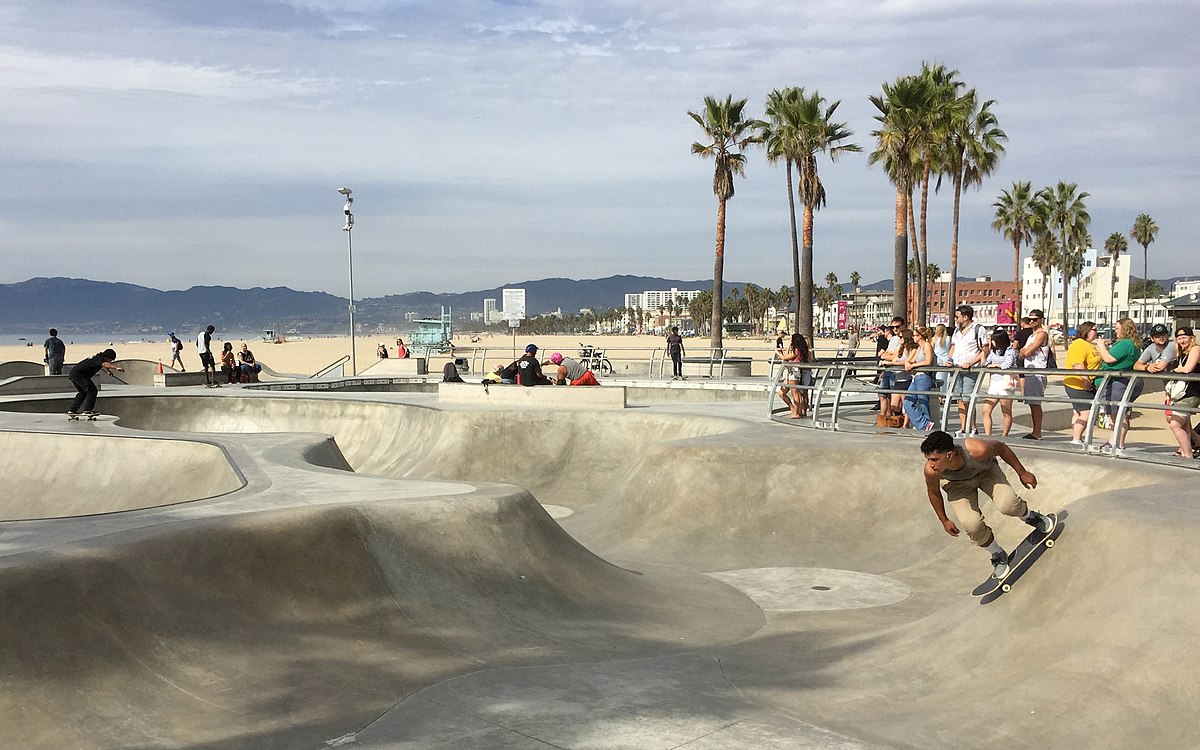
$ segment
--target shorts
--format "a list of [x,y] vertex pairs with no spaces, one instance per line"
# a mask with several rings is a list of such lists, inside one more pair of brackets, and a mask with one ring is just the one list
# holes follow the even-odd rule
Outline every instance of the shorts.
[[213,356],[211,352],[204,352],[199,354],[202,365],[213,367],[215,370],[215,361]]
[[1094,399],[1095,391],[1078,389],[1073,387],[1065,386],[1065,390],[1073,408],[1077,411],[1082,411],[1090,407]]
[[956,379],[955,378],[953,389],[949,395],[952,399],[956,397],[963,400],[968,399],[975,390],[979,377],[978,373],[964,370],[960,370]]
[[[1200,408],[1200,395],[1186,395],[1184,398],[1172,401],[1170,403],[1181,407],[1195,409]],[[1192,416],[1186,413],[1179,416]]]
[[990,383],[987,392],[988,396],[1003,398],[1007,398],[1011,396],[1014,389],[1012,378],[1016,376],[1004,375],[992,375]]
[[[1046,376],[1042,375],[1032,375],[1027,372],[1023,378],[1024,387],[1023,388],[1023,395],[1029,397],[1033,397],[1037,398],[1045,395]],[[1034,402],[1040,404],[1041,402]]]
[[1140,380],[1133,384],[1131,389],[1129,379],[1123,378],[1115,378],[1108,381],[1104,395],[1105,400],[1111,402],[1104,407],[1106,413],[1111,417],[1115,417],[1119,409],[1119,403],[1124,398],[1127,391],[1129,391],[1128,400],[1131,404],[1139,397],[1142,391],[1142,381]]
[[885,370],[880,375],[879,388],[882,390],[887,390],[894,389],[896,385],[897,373],[893,370]]

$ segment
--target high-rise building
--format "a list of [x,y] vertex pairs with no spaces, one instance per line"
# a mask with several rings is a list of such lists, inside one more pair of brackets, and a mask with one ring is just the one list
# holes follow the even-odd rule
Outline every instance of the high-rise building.
[[485,324],[490,324],[496,321],[498,318],[495,298],[485,298],[483,302],[483,320]]

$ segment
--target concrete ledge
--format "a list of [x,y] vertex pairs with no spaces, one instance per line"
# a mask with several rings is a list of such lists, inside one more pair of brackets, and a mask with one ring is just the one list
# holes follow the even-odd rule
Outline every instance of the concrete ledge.
[[[153,385],[156,387],[176,387],[181,386],[206,385],[205,373],[201,370],[185,372],[165,371],[163,374],[155,373],[153,377]],[[221,374],[218,370],[218,382],[220,382]]]
[[359,375],[368,374],[372,376],[385,376],[389,375],[406,376],[422,376],[427,374],[427,359],[418,357],[410,357],[401,359],[391,358],[383,360],[379,360],[373,365],[361,371]]
[[[52,393],[75,393],[75,388],[66,375],[53,376],[49,375],[39,375],[35,376],[13,377],[0,381],[0,395],[18,395]],[[104,386],[97,375],[92,380],[99,391]]]
[[440,403],[510,406],[527,406],[553,408],[603,409],[625,409],[627,402],[625,386],[538,386],[530,387],[494,383],[487,386],[477,383],[439,383],[438,388],[438,399]]
[[[7,361],[0,364],[0,380],[16,377],[48,375],[47,368],[45,364],[28,361]],[[65,364],[64,367],[70,367]]]
[[[734,357],[725,359],[723,367],[720,360],[714,360],[707,357],[684,357],[682,361],[682,370],[685,376],[705,377],[720,378],[751,377],[753,361],[750,357]],[[667,372],[670,372],[670,359],[666,363]]]

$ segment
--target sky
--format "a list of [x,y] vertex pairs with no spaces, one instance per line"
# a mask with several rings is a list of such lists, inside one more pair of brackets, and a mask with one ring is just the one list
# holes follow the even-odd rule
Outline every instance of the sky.
[[[711,280],[717,204],[711,190],[713,165],[689,152],[703,134],[686,112],[702,108],[704,96],[748,98],[747,114],[759,118],[770,90],[799,85],[842,103],[837,111],[865,152],[819,163],[829,202],[815,217],[814,276],[861,274],[865,283],[891,277],[894,191],[880,167],[867,165],[875,112],[867,97],[929,60],[946,64],[992,105],[1008,138],[1007,153],[981,189],[963,194],[959,274],[1012,278],[1012,244],[991,229],[992,202],[1017,179],[1040,187],[1068,180],[1087,193],[1095,245],[1148,212],[1161,228],[1148,256],[1151,277],[1200,274],[1200,138],[1200,58],[1194,46],[1200,6],[1192,2],[957,2],[930,0],[658,2],[651,0],[8,0],[0,6],[0,142],[1,284],[42,276],[70,276],[180,290],[196,285],[277,286],[347,295],[350,256],[337,187],[352,188],[356,223],[352,234],[355,296],[468,291],[546,277],[597,278],[620,274]],[[777,288],[792,281],[785,173],[754,147],[729,207],[724,278]],[[929,208],[929,261],[948,269],[953,191],[942,189]],[[1143,250],[1130,240],[1139,277]]]

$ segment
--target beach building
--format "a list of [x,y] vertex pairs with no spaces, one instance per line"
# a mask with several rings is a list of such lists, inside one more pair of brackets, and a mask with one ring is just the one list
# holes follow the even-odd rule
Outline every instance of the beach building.
[[483,302],[483,320],[485,324],[490,324],[499,320],[499,315],[495,298],[485,298]]

